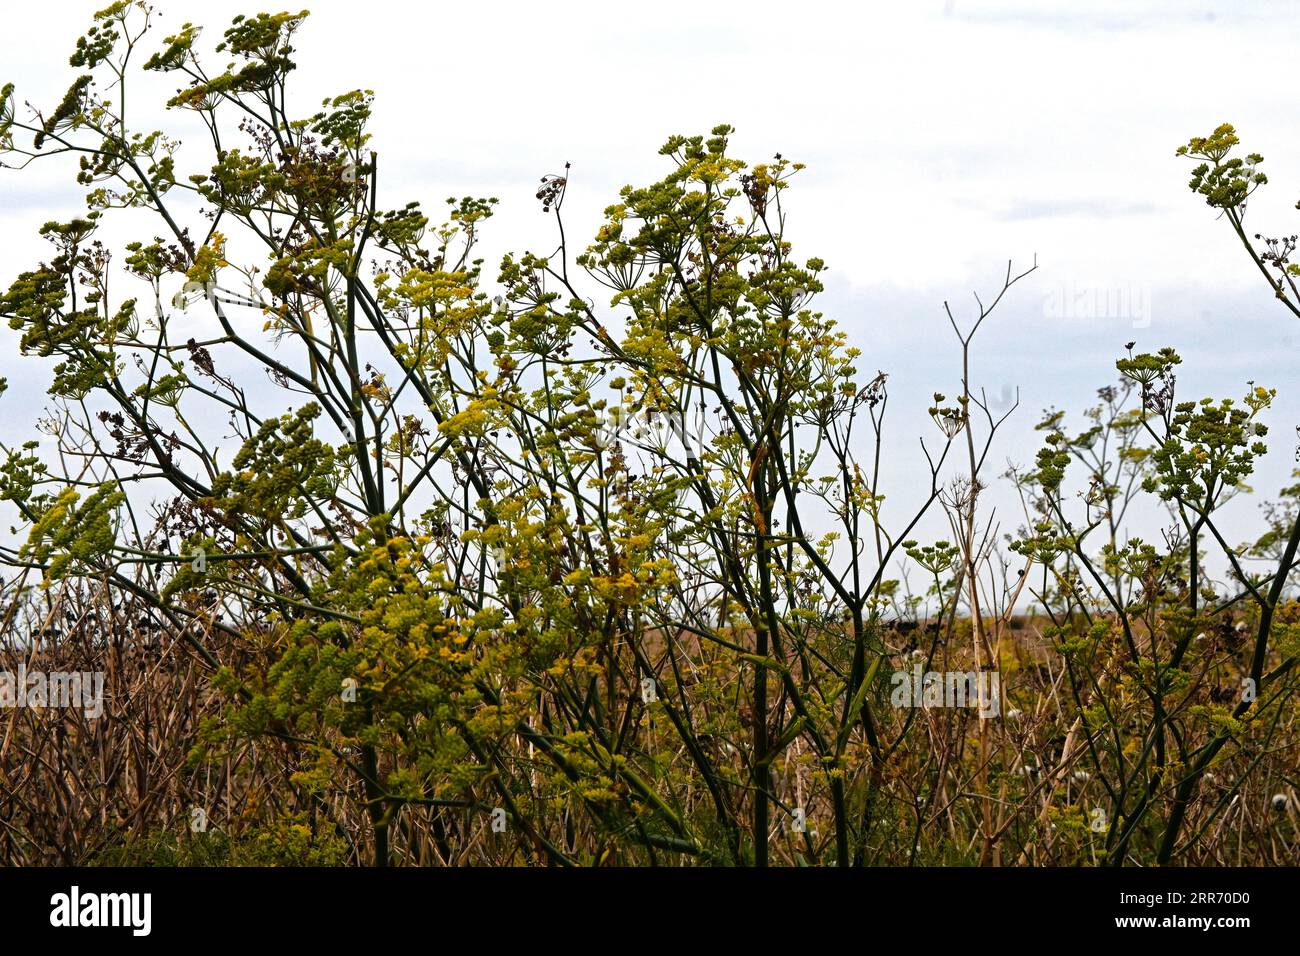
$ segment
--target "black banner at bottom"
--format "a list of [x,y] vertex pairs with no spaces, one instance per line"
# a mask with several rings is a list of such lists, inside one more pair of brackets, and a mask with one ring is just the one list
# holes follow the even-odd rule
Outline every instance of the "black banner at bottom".
[[10,940],[47,935],[134,945],[285,943],[299,945],[373,944],[391,931],[421,932],[436,946],[441,932],[449,942],[468,933],[481,944],[586,942],[589,946],[734,945],[739,938],[768,945],[846,931],[865,947],[900,937],[918,946],[965,951],[993,938],[1039,946],[1048,940],[1141,937],[1186,943],[1195,935],[1210,945],[1227,945],[1259,931],[1272,935],[1293,928],[1300,869],[1033,870],[1029,869],[800,870],[652,869],[555,870],[422,869],[376,870],[264,869],[37,869],[0,869],[0,911]]

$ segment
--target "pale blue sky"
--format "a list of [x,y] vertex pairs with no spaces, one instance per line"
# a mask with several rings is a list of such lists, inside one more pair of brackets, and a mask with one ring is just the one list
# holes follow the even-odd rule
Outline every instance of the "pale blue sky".
[[[1248,378],[1278,388],[1272,451],[1259,479],[1261,491],[1277,487],[1293,465],[1294,427],[1300,420],[1300,376],[1294,371],[1300,324],[1273,303],[1227,229],[1186,188],[1189,165],[1173,156],[1177,144],[1231,120],[1273,181],[1250,206],[1253,227],[1272,234],[1296,231],[1300,144],[1294,74],[1300,14],[1283,3],[995,3],[940,0],[891,4],[658,2],[638,7],[587,2],[442,4],[318,1],[299,41],[298,102],[305,112],[326,95],[365,86],[378,92],[374,128],[385,206],[417,198],[432,208],[448,195],[493,194],[503,201],[486,243],[489,261],[504,248],[550,250],[553,227],[534,199],[538,176],[574,163],[565,215],[572,235],[588,238],[622,183],[649,181],[665,169],[655,150],[667,135],[732,123],[737,152],[759,162],[777,151],[809,165],[790,193],[791,233],[801,253],[824,257],[835,270],[824,303],[864,351],[863,371],[889,371],[897,446],[886,467],[901,488],[915,478],[915,438],[932,390],[954,391],[959,365],[942,302],[968,309],[971,291],[991,292],[1011,257],[1018,265],[1038,256],[1040,271],[1016,289],[978,341],[974,373],[995,395],[1019,387],[1023,403],[993,457],[1029,462],[1037,445],[1030,428],[1046,405],[1080,410],[1109,379],[1124,342],[1136,339],[1141,350],[1171,345],[1183,353],[1182,396],[1240,395]],[[65,58],[99,1],[61,1],[8,7],[0,67],[22,97],[47,107],[57,102],[73,74]],[[0,281],[7,282],[44,252],[33,236],[40,222],[77,212],[81,190],[54,169],[20,177],[0,172]],[[14,356],[12,333],[4,329],[0,370],[12,383],[0,417],[0,436],[10,441],[27,429],[21,414],[38,408],[45,367]],[[156,42],[186,19],[206,24],[210,43],[233,15],[265,8],[226,0],[160,2]],[[1123,314],[1081,315],[1060,302],[1128,300]],[[1239,510],[1243,535],[1251,525],[1249,505]]]

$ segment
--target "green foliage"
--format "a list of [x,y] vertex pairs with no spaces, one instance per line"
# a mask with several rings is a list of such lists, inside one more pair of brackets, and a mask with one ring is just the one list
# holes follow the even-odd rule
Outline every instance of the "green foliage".
[[[266,421],[231,460],[232,470],[217,474],[212,483],[212,493],[203,504],[229,516],[241,515],[259,519],[271,526],[279,526],[283,521],[303,517],[314,500],[329,499],[335,486],[338,463],[334,448],[313,435],[313,423],[320,413],[318,405],[308,404],[294,413]],[[165,388],[170,380],[165,378],[160,385]]]
[[163,831],[111,843],[92,860],[88,865],[113,867],[134,866],[168,867],[189,866],[228,866],[241,867],[282,866],[297,867],[338,866],[346,861],[349,849],[346,840],[336,833],[330,832],[323,821],[313,821],[301,814],[283,817],[270,822],[264,829],[236,839],[216,829],[178,836],[173,832]]
[[[1024,525],[998,539],[980,498],[999,421],[967,374],[928,406],[933,424],[914,460],[920,504],[908,515],[880,480],[888,375],[861,376],[861,352],[819,303],[829,267],[788,240],[789,190],[802,166],[780,155],[754,165],[732,153],[730,126],[667,139],[655,181],[623,187],[577,255],[563,220],[568,171],[543,176],[536,197],[557,226],[558,246],[503,255],[492,290],[477,248],[497,200],[453,197],[439,222],[416,202],[380,207],[370,90],[342,92],[305,117],[287,112],[295,42],[307,12],[237,17],[215,49],[233,62],[208,70],[199,28],[185,23],[143,65],[186,79],[168,105],[196,111],[213,147],[203,167],[188,170],[167,134],[126,129],[130,61],[150,22],[146,5],[120,2],[99,13],[71,59],[82,75],[51,114],[17,118],[10,85],[0,91],[0,150],[14,165],[75,149],[86,215],[42,228],[54,255],[17,275],[0,302],[24,352],[52,360],[57,462],[33,443],[2,451],[0,493],[26,543],[0,557],[54,580],[93,580],[137,598],[192,646],[218,695],[190,753],[192,774],[269,759],[293,807],[209,835],[122,837],[101,861],[273,864],[497,859],[547,864],[956,862],[1168,862],[1185,843],[1184,814],[1213,822],[1190,794],[1225,745],[1269,747],[1265,719],[1292,705],[1296,621],[1275,619],[1297,546],[1293,488],[1255,552],[1279,563],[1260,575],[1224,540],[1217,511],[1255,472],[1274,392],[1253,385],[1243,400],[1176,401],[1177,351],[1125,355],[1078,425],[1049,410],[1033,469],[1009,472],[1024,500]],[[892,705],[890,678],[921,663],[1007,676],[1005,721]],[[1227,125],[1180,151],[1199,161],[1191,185],[1239,231],[1245,200],[1264,180]],[[1154,507],[1175,523],[1161,545],[1128,534],[1128,507]],[[1289,246],[1248,247],[1286,302]],[[105,219],[152,227],[110,251],[98,231]],[[1224,699],[1246,676],[1270,692],[1261,704]],[[1093,830],[1086,809],[1100,802],[1125,829]],[[1211,580],[1202,551],[1220,548],[1232,575]],[[993,310],[979,302],[979,318],[959,338],[965,370],[975,332]],[[1220,634],[1210,602],[1243,620]],[[951,530],[922,546],[927,520]],[[15,145],[14,132],[33,135],[36,153]],[[1009,267],[995,304],[1019,279]]]
[[1205,160],[1195,167],[1188,187],[1204,197],[1207,204],[1220,209],[1234,209],[1242,205],[1254,189],[1267,182],[1267,176],[1255,169],[1264,157],[1254,152],[1245,157],[1228,157],[1232,150],[1240,141],[1232,124],[1222,124],[1208,137],[1194,137],[1185,145],[1178,148],[1178,155]]
[[47,583],[68,575],[93,569],[98,561],[110,553],[116,541],[117,527],[117,510],[126,498],[112,483],[103,483],[84,498],[73,488],[68,488],[55,497],[42,502],[32,510],[33,520],[27,541],[18,551],[18,557],[33,560],[44,566]]
[[1244,408],[1236,406],[1232,399],[1215,400],[1208,398],[1176,405],[1168,427],[1168,437],[1152,456],[1155,474],[1150,481],[1151,489],[1159,487],[1161,496],[1166,499],[1183,496],[1200,497],[1211,503],[1220,489],[1237,485],[1252,472],[1255,459],[1268,451],[1264,442],[1251,440],[1267,435],[1267,426],[1255,419],[1259,412],[1269,406],[1277,391],[1257,387],[1244,398]]

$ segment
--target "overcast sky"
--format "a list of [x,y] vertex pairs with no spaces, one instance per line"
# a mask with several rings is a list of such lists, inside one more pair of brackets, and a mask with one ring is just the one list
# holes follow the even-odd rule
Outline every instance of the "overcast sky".
[[[825,258],[835,271],[825,304],[865,352],[862,366],[889,372],[894,404],[913,406],[898,428],[919,427],[930,391],[955,389],[958,357],[941,307],[945,298],[969,315],[970,291],[992,292],[1009,260],[1041,266],[1011,297],[977,346],[974,373],[994,394],[1020,393],[1024,404],[995,458],[1033,459],[1032,425],[1042,407],[1082,408],[1108,380],[1125,341],[1150,350],[1170,344],[1184,354],[1181,394],[1241,395],[1248,378],[1279,389],[1272,450],[1259,485],[1274,488],[1292,468],[1300,386],[1294,363],[1300,326],[1272,301],[1228,230],[1186,187],[1190,164],[1173,156],[1177,145],[1228,120],[1236,125],[1248,149],[1263,152],[1271,183],[1250,206],[1253,228],[1272,234],[1296,231],[1300,160],[1295,64],[1300,15],[1283,3],[1002,3],[930,0],[902,3],[493,3],[317,2],[297,44],[299,110],[312,110],[323,96],[363,86],[377,91],[374,131],[385,206],[470,194],[499,196],[502,211],[490,230],[489,249],[550,249],[553,225],[534,198],[538,177],[573,163],[565,220],[584,239],[624,182],[646,183],[666,169],[656,150],[668,134],[704,132],[721,121],[736,126],[735,152],[757,163],[777,151],[809,165],[788,195],[798,252]],[[48,108],[58,101],[74,73],[65,60],[99,1],[51,2],[6,6],[0,65],[23,97]],[[77,212],[82,190],[53,170],[26,177],[0,171],[0,280],[6,283],[43,253],[31,237],[41,221]],[[160,0],[156,43],[187,19],[207,25],[209,46],[232,16],[265,8],[226,0]],[[38,360],[15,361],[6,329],[0,370],[18,390],[38,391]],[[915,464],[911,439],[893,464],[903,481]],[[9,440],[19,427],[10,401],[1,434]]]

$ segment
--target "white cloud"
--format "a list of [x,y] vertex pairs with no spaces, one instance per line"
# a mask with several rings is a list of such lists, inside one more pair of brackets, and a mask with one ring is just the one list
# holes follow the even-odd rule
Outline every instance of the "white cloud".
[[[1263,152],[1272,182],[1250,209],[1260,231],[1292,232],[1300,188],[1300,127],[1294,123],[1294,15],[1283,4],[1094,2],[1053,4],[967,2],[714,4],[668,0],[636,6],[594,2],[441,4],[351,0],[316,3],[298,44],[297,104],[304,113],[326,95],[361,86],[378,92],[374,127],[384,202],[393,207],[418,198],[433,210],[447,195],[495,195],[503,200],[486,248],[551,248],[554,228],[533,197],[539,176],[574,163],[565,214],[572,235],[585,240],[623,182],[652,180],[665,168],[655,151],[668,134],[704,132],[721,121],[737,126],[736,150],[756,162],[777,151],[809,164],[793,192],[792,234],[801,252],[825,257],[837,278],[828,300],[867,354],[862,364],[893,370],[895,387],[925,394],[932,375],[956,373],[942,299],[961,302],[996,283],[1009,257],[1026,264],[1037,253],[1042,269],[1009,299],[977,362],[993,388],[1021,384],[1025,426],[1006,454],[1028,461],[1031,418],[1045,404],[1080,407],[1109,377],[1122,342],[1136,337],[1144,349],[1171,343],[1189,354],[1186,377],[1233,394],[1251,373],[1281,389],[1278,421],[1300,420],[1300,384],[1278,343],[1295,321],[1272,306],[1229,231],[1186,188],[1190,164],[1173,156],[1176,145],[1227,120],[1235,123],[1249,148]],[[0,63],[23,97],[52,106],[72,78],[64,56],[100,1],[7,8]],[[70,179],[0,173],[0,254],[6,281],[38,255],[34,232],[41,220],[74,212],[80,195]],[[1150,291],[1151,324],[1136,330],[1123,319],[1063,322],[1048,316],[1043,303],[1061,286],[1083,282],[1111,288],[1141,284]],[[186,19],[205,24],[212,43],[230,17],[259,7],[225,0],[160,0],[154,44]],[[147,103],[136,101],[137,122],[166,123]],[[1284,475],[1292,451],[1281,446],[1271,475]],[[1192,355],[1213,365],[1197,371]]]

